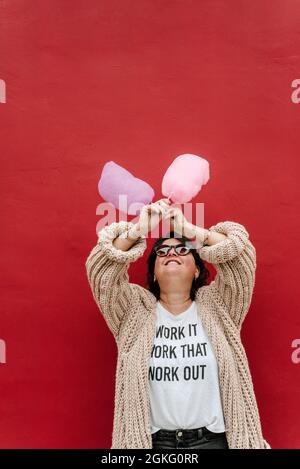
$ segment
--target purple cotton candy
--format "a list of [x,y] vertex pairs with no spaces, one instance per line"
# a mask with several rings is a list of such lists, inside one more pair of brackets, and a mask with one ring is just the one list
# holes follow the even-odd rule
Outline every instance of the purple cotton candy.
[[[112,161],[110,161],[104,165],[98,185],[98,189],[99,193],[104,200],[112,204],[118,209],[131,215],[137,215],[138,211],[145,205],[151,203],[155,194],[153,189],[149,184],[142,180],[133,176],[129,171]],[[120,199],[119,196],[123,196]]]
[[209,179],[209,162],[203,158],[193,154],[183,154],[174,159],[174,160],[167,170],[163,178],[162,185],[162,194],[170,199],[175,203],[180,203],[180,204],[188,202],[197,195],[203,185],[207,183]]

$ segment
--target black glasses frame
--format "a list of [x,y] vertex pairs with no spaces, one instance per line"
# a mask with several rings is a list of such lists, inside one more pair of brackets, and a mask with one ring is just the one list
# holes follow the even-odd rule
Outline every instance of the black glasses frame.
[[[168,255],[172,248],[174,248],[174,249],[179,256],[185,256],[189,254],[194,248],[191,247],[184,244],[178,244],[176,245],[170,245],[172,246],[165,245],[161,245],[157,247],[155,247],[155,252],[157,256],[161,257],[165,257]],[[184,254],[179,252],[179,248],[181,248],[184,247],[187,249],[187,252],[185,253]],[[158,254],[158,251],[164,249],[164,253],[162,254]]]

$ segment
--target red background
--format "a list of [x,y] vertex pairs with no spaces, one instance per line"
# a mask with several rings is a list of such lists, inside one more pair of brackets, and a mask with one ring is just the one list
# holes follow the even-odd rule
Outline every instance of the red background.
[[[102,200],[96,191],[103,164],[111,159],[153,185],[159,199],[162,176],[174,157],[182,153],[193,153],[206,157],[211,164],[211,180],[194,201],[205,203],[205,227],[227,219],[245,224],[256,247],[258,264],[255,290],[249,314],[244,324],[243,337],[251,368],[265,436],[273,448],[300,448],[299,365],[291,361],[291,341],[300,336],[298,247],[299,235],[299,127],[300,105],[291,101],[291,82],[300,76],[300,5],[298,0],[204,0],[200,1],[56,0],[38,2],[31,0],[1,2],[0,78],[7,83],[7,102],[0,104],[1,129],[1,296],[0,337],[7,345],[7,363],[0,365],[0,444],[2,448],[110,448],[111,441],[116,353],[114,340],[95,304],[86,278],[85,261],[96,240],[97,206]],[[144,257],[131,267],[131,280],[143,285],[146,271]]]

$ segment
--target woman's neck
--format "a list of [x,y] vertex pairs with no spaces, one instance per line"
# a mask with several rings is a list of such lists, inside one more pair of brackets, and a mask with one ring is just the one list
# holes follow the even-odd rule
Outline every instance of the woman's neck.
[[183,312],[188,309],[188,308],[192,303],[192,299],[191,299],[189,294],[186,296],[180,296],[177,294],[171,295],[173,294],[166,294],[162,292],[160,294],[160,298],[159,300],[164,307],[170,312],[173,314],[179,314]]

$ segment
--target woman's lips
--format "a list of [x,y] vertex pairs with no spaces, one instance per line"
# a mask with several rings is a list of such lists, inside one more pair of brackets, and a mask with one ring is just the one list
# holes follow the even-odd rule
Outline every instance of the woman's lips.
[[178,265],[182,264],[176,259],[170,259],[166,261],[165,264],[165,265],[169,265],[168,264],[173,262],[174,263],[178,264]]

